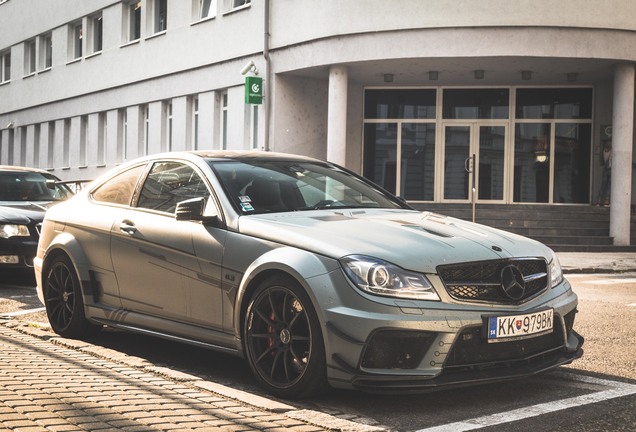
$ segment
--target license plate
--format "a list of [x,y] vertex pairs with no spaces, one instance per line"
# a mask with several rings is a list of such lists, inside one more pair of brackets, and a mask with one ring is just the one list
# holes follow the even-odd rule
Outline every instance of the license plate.
[[529,337],[533,337],[552,332],[554,323],[553,316],[553,308],[527,314],[513,315],[495,316],[487,317],[487,336],[488,342],[496,342],[510,340],[514,340]]

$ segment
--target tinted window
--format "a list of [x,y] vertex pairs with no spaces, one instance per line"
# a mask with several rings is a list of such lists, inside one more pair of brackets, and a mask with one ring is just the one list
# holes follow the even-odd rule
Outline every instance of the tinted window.
[[97,201],[115,204],[125,205],[129,205],[131,201],[133,193],[139,177],[146,165],[141,165],[123,172],[110,179],[95,190],[92,194],[92,198]]
[[443,95],[443,117],[446,119],[505,119],[509,118],[509,89],[445,89]]
[[405,89],[393,90],[365,90],[365,118],[370,119],[434,119],[435,115],[436,91],[431,89]]
[[518,89],[516,96],[516,117],[519,119],[540,119],[545,118],[568,119],[591,119],[592,115],[592,103],[593,93],[591,88],[529,88],[527,89]]
[[174,162],[159,162],[154,164],[140,192],[137,207],[146,208],[153,210],[170,213],[174,213],[177,203],[193,198],[209,196],[209,192],[202,178],[195,172],[193,168],[182,163]]

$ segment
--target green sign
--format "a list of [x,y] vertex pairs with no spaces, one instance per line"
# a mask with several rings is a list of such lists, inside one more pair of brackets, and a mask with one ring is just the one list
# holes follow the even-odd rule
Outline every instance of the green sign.
[[262,88],[262,78],[255,76],[247,76],[245,79],[245,104],[256,104],[258,105],[262,104],[263,93]]

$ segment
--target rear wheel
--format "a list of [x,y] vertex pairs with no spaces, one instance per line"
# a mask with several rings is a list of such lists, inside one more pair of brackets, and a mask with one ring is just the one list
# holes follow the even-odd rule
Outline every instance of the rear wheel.
[[102,327],[91,323],[85,318],[84,307],[80,287],[79,279],[71,262],[66,256],[61,255],[54,258],[48,267],[43,283],[43,289],[47,316],[54,332],[62,336],[70,338],[83,338],[96,334]]
[[283,397],[306,397],[320,393],[326,389],[326,365],[323,339],[316,313],[307,295],[295,280],[289,277],[278,276],[267,280],[260,284],[253,296],[248,307],[244,329],[244,340],[247,359],[258,380],[273,394]]

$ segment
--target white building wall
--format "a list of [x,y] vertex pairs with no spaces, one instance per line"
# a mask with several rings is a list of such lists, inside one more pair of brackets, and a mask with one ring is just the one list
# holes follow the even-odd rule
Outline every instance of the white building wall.
[[[362,140],[363,94],[365,86],[384,85],[383,73],[392,73],[395,79],[390,85],[509,85],[522,83],[518,75],[525,66],[533,71],[533,85],[563,85],[566,71],[586,65],[588,71],[609,70],[593,77],[580,73],[582,84],[596,86],[596,125],[611,123],[611,65],[618,61],[636,61],[636,11],[631,0],[604,2],[581,0],[514,2],[503,0],[443,0],[435,2],[404,0],[385,2],[374,0],[325,0],[318,5],[311,0],[271,0],[271,74],[266,74],[263,46],[264,0],[255,1],[248,7],[227,14],[225,0],[217,0],[215,17],[200,22],[192,13],[199,0],[168,0],[168,31],[159,35],[151,34],[146,0],[142,0],[142,38],[130,44],[124,37],[124,4],[113,0],[64,0],[9,0],[0,6],[0,53],[9,48],[12,59],[12,82],[0,86],[0,163],[36,162],[64,178],[93,178],[104,169],[136,156],[166,150],[169,139],[163,102],[173,102],[173,150],[194,148],[192,98],[199,98],[198,148],[213,149],[222,148],[221,95],[228,92],[228,149],[248,149],[252,144],[251,108],[244,105],[241,68],[249,59],[255,62],[272,94],[270,149],[326,158],[328,66],[346,64],[349,71],[348,89],[346,165],[360,173],[362,166]],[[101,10],[104,18],[103,51],[89,56],[85,42],[83,58],[69,63],[69,24]],[[51,31],[53,40],[53,67],[24,78],[24,42]],[[100,113],[106,120],[103,164],[97,151]],[[80,160],[81,116],[88,116],[85,161]],[[149,137],[144,141],[145,126],[141,106],[149,109]],[[486,80],[475,83],[471,70],[486,69]],[[431,84],[426,77],[428,70],[439,70],[440,81]],[[265,114],[260,108],[258,132],[263,135]],[[39,145],[32,132],[40,124]],[[3,129],[10,121],[15,123],[14,130]],[[127,112],[127,123],[124,129],[122,111]],[[9,148],[10,133],[14,144]]]

